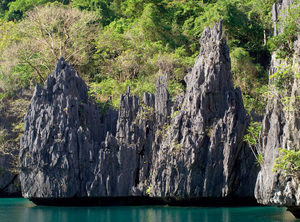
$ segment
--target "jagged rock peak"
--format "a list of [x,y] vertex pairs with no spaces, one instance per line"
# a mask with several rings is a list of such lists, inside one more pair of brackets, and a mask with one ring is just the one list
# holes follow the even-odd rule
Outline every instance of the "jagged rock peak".
[[127,95],[131,94],[130,93],[130,86],[128,86],[125,93]]
[[167,75],[161,76],[157,82],[155,95],[148,93],[144,94],[142,103],[136,96],[130,94],[130,87],[120,98],[120,108],[117,122],[109,112],[103,116],[97,108],[87,100],[87,88],[74,69],[61,58],[52,75],[48,77],[45,87],[38,86],[25,118],[25,133],[21,140],[20,163],[23,195],[28,198],[41,198],[124,197],[148,195],[159,198],[199,198],[248,197],[253,195],[253,175],[256,176],[252,169],[254,161],[249,150],[243,146],[242,137],[249,120],[242,103],[241,92],[233,87],[230,66],[229,50],[226,41],[222,36],[222,20],[212,29],[205,29],[200,40],[201,46],[199,56],[186,78],[187,90],[178,101],[171,102],[167,88]]
[[64,59],[60,58],[52,74],[48,76],[47,80],[44,87],[37,85],[24,120],[25,124],[25,131],[20,143],[20,177],[23,196],[29,198],[57,198],[78,196],[87,194],[86,185],[90,179],[87,174],[94,160],[93,157],[98,150],[102,142],[104,142],[107,132],[115,133],[116,117],[112,111],[108,110],[105,118],[98,107],[88,101],[88,92],[86,84],[80,77],[71,65],[66,63]]
[[75,71],[71,64],[68,64],[63,57],[64,56],[61,56],[58,61],[56,65],[54,71],[53,69],[52,75],[54,78],[58,78],[62,76],[61,75],[64,69],[65,70],[73,70]]
[[225,38],[222,37],[222,19],[211,29],[205,28],[199,42],[201,46],[199,54],[193,68],[185,78],[187,85],[187,92],[194,90],[200,89],[202,91],[218,93],[219,92],[223,92],[227,90],[233,90],[232,76],[231,71],[231,66],[229,54],[229,48],[226,42]]
[[222,32],[223,22],[221,19],[211,30],[209,27],[205,27],[205,28],[199,41],[202,47],[209,38],[210,40],[211,41],[216,42],[221,40],[222,38]]
[[58,61],[54,70],[52,73],[52,75],[48,75],[45,85],[47,89],[47,91],[53,91],[54,94],[64,93],[66,95],[71,95],[78,98],[80,100],[87,102],[88,98],[88,90],[87,86],[80,76],[78,74],[71,64],[68,64],[62,56]]
[[162,127],[165,124],[169,124],[169,121],[171,113],[171,103],[169,93],[167,89],[168,83],[168,79],[167,74],[164,74],[157,79],[156,83],[155,102],[156,119],[157,125],[158,127]]
[[[248,157],[249,151],[242,147],[242,137],[249,120],[243,105],[240,90],[233,87],[230,66],[229,49],[226,41],[222,36],[222,20],[211,29],[207,28],[202,32],[200,52],[194,66],[185,78],[187,89],[181,107],[174,113],[169,126],[163,128],[165,137],[160,145],[159,151],[154,154],[153,162],[154,162],[152,181],[153,196],[194,197],[192,198],[207,197],[248,196],[253,195],[255,172],[246,176],[242,173],[253,166],[253,159]],[[246,161],[242,164],[242,159]]]

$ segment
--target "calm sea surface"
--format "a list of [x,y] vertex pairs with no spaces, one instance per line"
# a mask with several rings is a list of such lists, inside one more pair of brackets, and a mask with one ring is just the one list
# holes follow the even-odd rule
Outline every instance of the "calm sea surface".
[[148,206],[138,207],[45,207],[37,206],[25,199],[19,198],[0,198],[0,222],[83,222],[87,221],[112,222],[136,222],[140,221],[145,222],[272,222],[286,221],[284,222],[298,221],[292,215],[283,208],[269,207],[243,207],[221,208],[185,207]]

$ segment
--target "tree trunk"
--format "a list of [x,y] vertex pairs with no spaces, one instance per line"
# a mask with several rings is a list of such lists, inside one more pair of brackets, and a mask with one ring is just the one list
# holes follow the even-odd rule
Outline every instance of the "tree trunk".
[[266,30],[264,28],[264,46],[266,46],[267,42]]

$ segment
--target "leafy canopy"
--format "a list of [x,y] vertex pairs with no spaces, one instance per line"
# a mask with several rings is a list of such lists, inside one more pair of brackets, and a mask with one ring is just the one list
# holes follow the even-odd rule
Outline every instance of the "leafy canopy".
[[283,170],[285,176],[289,176],[298,177],[300,174],[300,151],[284,149],[279,148],[280,157],[279,155],[279,157],[275,159],[275,162],[273,166],[273,171],[275,172],[279,170]]
[[[9,80],[11,88],[33,84],[45,78],[55,64],[57,58],[62,54],[75,65],[77,70],[92,82],[96,84],[106,80],[113,79],[119,84],[129,81],[136,82],[140,79],[152,77],[154,80],[159,75],[167,73],[171,81],[183,82],[183,78],[187,73],[188,66],[192,66],[199,51],[199,39],[205,26],[211,26],[222,17],[226,35],[231,51],[233,74],[236,86],[241,87],[248,111],[254,108],[258,112],[262,112],[266,104],[259,99],[264,92],[264,86],[267,82],[267,71],[270,54],[266,41],[268,37],[272,35],[271,7],[275,0],[215,0],[211,1],[193,0],[188,1],[166,0],[71,0],[60,0],[53,4],[54,0],[1,0],[0,5],[0,16],[7,21],[14,21],[18,27],[26,24],[28,34],[21,28],[15,32],[20,39],[9,46],[13,49],[24,45],[19,56],[14,49],[9,66],[8,63],[0,65],[2,70],[7,70],[15,76]],[[34,12],[40,16],[45,8],[49,11],[49,2],[54,8],[59,2],[67,6],[68,11],[76,11],[84,17],[89,13],[97,14],[97,18],[87,24],[87,28],[94,31],[80,32],[77,37],[69,38],[65,44],[67,33],[63,32],[63,26],[58,25],[65,17],[54,16],[58,23],[53,24],[51,19],[48,29],[42,21],[44,31],[40,32],[41,26],[32,20]],[[32,37],[34,44],[26,46]],[[4,80],[11,78],[6,73]],[[4,54],[10,51],[3,48]],[[30,19],[35,26],[29,24]],[[84,42],[89,43],[86,48]],[[52,25],[53,32],[49,30]],[[37,39],[41,40],[36,44]],[[31,37],[29,33],[34,33]],[[54,43],[52,47],[52,38]]]
[[[69,62],[71,62],[79,72],[88,66],[91,55],[94,48],[93,43],[97,29],[93,23],[97,20],[97,16],[93,13],[85,12],[56,3],[52,3],[42,7],[37,7],[31,11],[27,12],[27,16],[21,21],[16,24],[14,29],[9,29],[9,33],[13,34],[14,38],[10,37],[10,41],[5,41],[6,47],[2,47],[2,51],[0,63],[0,71],[4,80],[9,81],[9,85],[14,85],[14,87],[25,87],[35,83],[44,81],[46,76],[53,70],[58,59],[62,56]],[[3,28],[12,23],[9,22],[1,26]],[[5,84],[3,85],[4,90],[9,90]]]

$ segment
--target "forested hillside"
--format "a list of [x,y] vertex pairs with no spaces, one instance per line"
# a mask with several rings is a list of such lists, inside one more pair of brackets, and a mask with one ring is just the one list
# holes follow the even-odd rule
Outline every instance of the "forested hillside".
[[[140,96],[146,91],[151,92],[155,91],[155,81],[158,76],[167,73],[169,78],[169,91],[173,97],[183,92],[185,85],[183,78],[187,73],[188,67],[192,66],[199,50],[199,39],[205,26],[211,26],[222,18],[229,47],[235,86],[241,87],[245,107],[250,112],[253,108],[257,114],[262,114],[265,109],[265,98],[268,93],[268,71],[271,54],[275,49],[280,49],[280,57],[287,60],[293,56],[293,44],[299,32],[299,6],[287,12],[291,14],[282,23],[286,30],[279,36],[273,38],[273,22],[271,16],[272,5],[277,0],[145,0],[75,0],[71,1],[31,0],[0,0],[0,83],[1,115],[0,120],[2,124],[6,107],[11,107],[15,108],[14,103],[17,99],[23,99],[16,104],[26,104],[17,107],[14,113],[18,112],[18,118],[13,118],[12,122],[0,126],[0,146],[4,149],[8,141],[13,139],[8,136],[14,131],[14,143],[18,143],[18,138],[22,131],[22,125],[19,121],[27,108],[26,102],[19,92],[25,89],[33,89],[36,83],[43,83],[52,71],[58,59],[62,56],[71,63],[88,84],[90,88],[90,95],[94,97],[99,104],[105,103],[112,95],[112,106],[117,106],[120,94],[124,92],[129,84],[132,93]],[[284,82],[288,80],[288,75],[278,73],[276,77],[280,77],[275,83],[276,87],[285,87]]]

